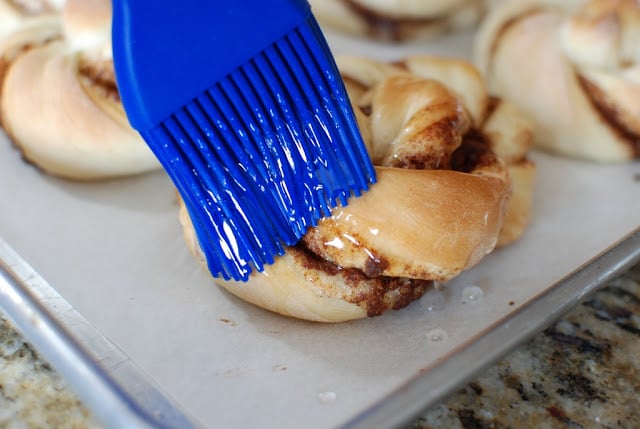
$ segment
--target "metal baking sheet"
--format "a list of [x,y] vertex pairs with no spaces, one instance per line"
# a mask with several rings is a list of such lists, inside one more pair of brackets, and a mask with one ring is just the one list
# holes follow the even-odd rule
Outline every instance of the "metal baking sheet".
[[[382,425],[398,423],[439,395],[415,395],[430,387],[419,380],[434,381],[433,392],[444,392],[462,380],[453,364],[464,362],[468,372],[480,368],[530,332],[522,329],[502,344],[494,339],[491,353],[482,353],[486,338],[510,327],[524,313],[531,328],[540,328],[552,316],[598,282],[573,277],[567,288],[566,277],[631,233],[640,225],[640,164],[603,165],[563,159],[537,152],[532,155],[538,166],[533,218],[528,232],[518,243],[492,254],[440,291],[433,290],[409,308],[370,319],[336,325],[315,324],[284,318],[246,304],[215,286],[209,277],[191,258],[182,240],[173,188],[162,172],[99,183],[72,183],[47,176],[22,161],[4,135],[0,135],[0,236],[38,272],[89,324],[113,343],[160,390],[167,393],[195,423],[204,427],[247,427],[253,425],[281,428],[355,426],[375,420]],[[332,35],[329,39],[335,51],[392,59],[416,52],[469,56],[470,37],[456,36],[434,42],[397,47],[375,45]],[[629,249],[622,247],[602,266],[587,265],[598,273],[611,273],[617,262],[627,261],[637,242]],[[535,304],[552,291],[564,301]]]

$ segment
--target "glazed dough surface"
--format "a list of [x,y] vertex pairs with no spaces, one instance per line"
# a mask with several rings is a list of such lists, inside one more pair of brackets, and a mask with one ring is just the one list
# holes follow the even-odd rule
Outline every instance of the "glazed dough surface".
[[[381,314],[388,310],[402,308],[421,296],[435,281],[444,282],[477,263],[498,245],[506,245],[520,236],[528,223],[535,167],[525,158],[531,143],[530,126],[512,105],[489,97],[477,69],[465,62],[431,57],[413,57],[393,65],[358,57],[339,57],[338,62],[365,141],[376,168],[378,182],[362,196],[351,200],[346,207],[339,207],[306,234],[303,240],[261,273],[253,273],[247,283],[215,281],[232,293],[254,304],[285,315],[314,321],[337,322]],[[182,204],[180,215],[187,244],[199,262],[206,266],[186,210]]]

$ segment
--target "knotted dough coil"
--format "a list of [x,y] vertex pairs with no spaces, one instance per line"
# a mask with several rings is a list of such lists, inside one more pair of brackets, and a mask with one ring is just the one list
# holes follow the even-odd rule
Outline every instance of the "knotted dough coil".
[[51,174],[74,180],[89,180],[131,175],[159,168],[158,161],[137,132],[130,127],[120,101],[114,76],[111,48],[111,3],[107,0],[68,0],[57,18],[60,30],[59,36],[42,39],[42,43],[14,45],[11,55],[4,55],[6,72],[1,83],[0,112],[3,127],[12,140],[21,150],[24,158]]
[[534,120],[536,145],[558,155],[601,162],[621,162],[640,157],[640,3],[633,0],[522,0],[497,3],[480,29],[477,39],[476,51],[477,63],[486,76],[491,91],[510,100]]
[[[499,243],[505,245],[521,235],[528,221],[535,166],[525,159],[531,140],[530,128],[511,106],[488,97],[480,74],[469,63],[426,57],[415,57],[394,65],[356,57],[339,57],[338,61],[370,155],[376,167],[378,181],[362,196],[351,200],[347,206],[337,208],[316,227],[310,229],[299,244],[289,249],[262,273],[253,273],[247,283],[215,280],[223,287],[244,300],[281,314],[314,321],[337,322],[378,315],[390,309],[399,309],[420,297],[435,281],[444,282],[477,263]],[[186,209],[182,203],[180,217],[188,247],[202,266],[207,267]]]
[[322,25],[362,37],[399,42],[410,40],[429,38],[447,31],[453,31],[470,27],[477,23],[484,12],[485,0],[436,0],[432,1],[418,0],[310,0],[314,14]]

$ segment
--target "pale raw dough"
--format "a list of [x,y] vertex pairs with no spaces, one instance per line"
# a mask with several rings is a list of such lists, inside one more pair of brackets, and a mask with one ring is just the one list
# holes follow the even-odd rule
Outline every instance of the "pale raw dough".
[[0,97],[2,88],[2,83],[8,67],[25,49],[42,45],[61,36],[62,30],[59,17],[59,8],[57,4],[45,1],[32,1],[0,0]]
[[483,15],[485,8],[485,0],[345,0],[311,0],[312,11],[322,26],[363,37],[398,42],[420,39],[430,38],[445,32],[470,28],[476,24]]
[[537,146],[558,155],[601,162],[623,162],[640,157],[640,3],[633,0],[520,0],[497,3],[480,29],[476,42],[476,61],[487,78],[489,89],[494,93],[512,102],[533,120]]

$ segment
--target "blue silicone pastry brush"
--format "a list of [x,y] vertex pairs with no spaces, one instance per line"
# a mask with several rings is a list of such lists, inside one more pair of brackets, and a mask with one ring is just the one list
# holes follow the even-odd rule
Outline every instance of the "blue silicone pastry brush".
[[211,274],[225,279],[246,280],[253,269],[261,270],[284,251],[284,246],[297,243],[307,230],[338,204],[346,205],[348,197],[361,195],[375,180],[375,173],[358,129],[354,114],[331,52],[306,0],[113,0],[112,44],[116,78],[122,102],[130,122],[151,148],[176,186],[188,210]]

